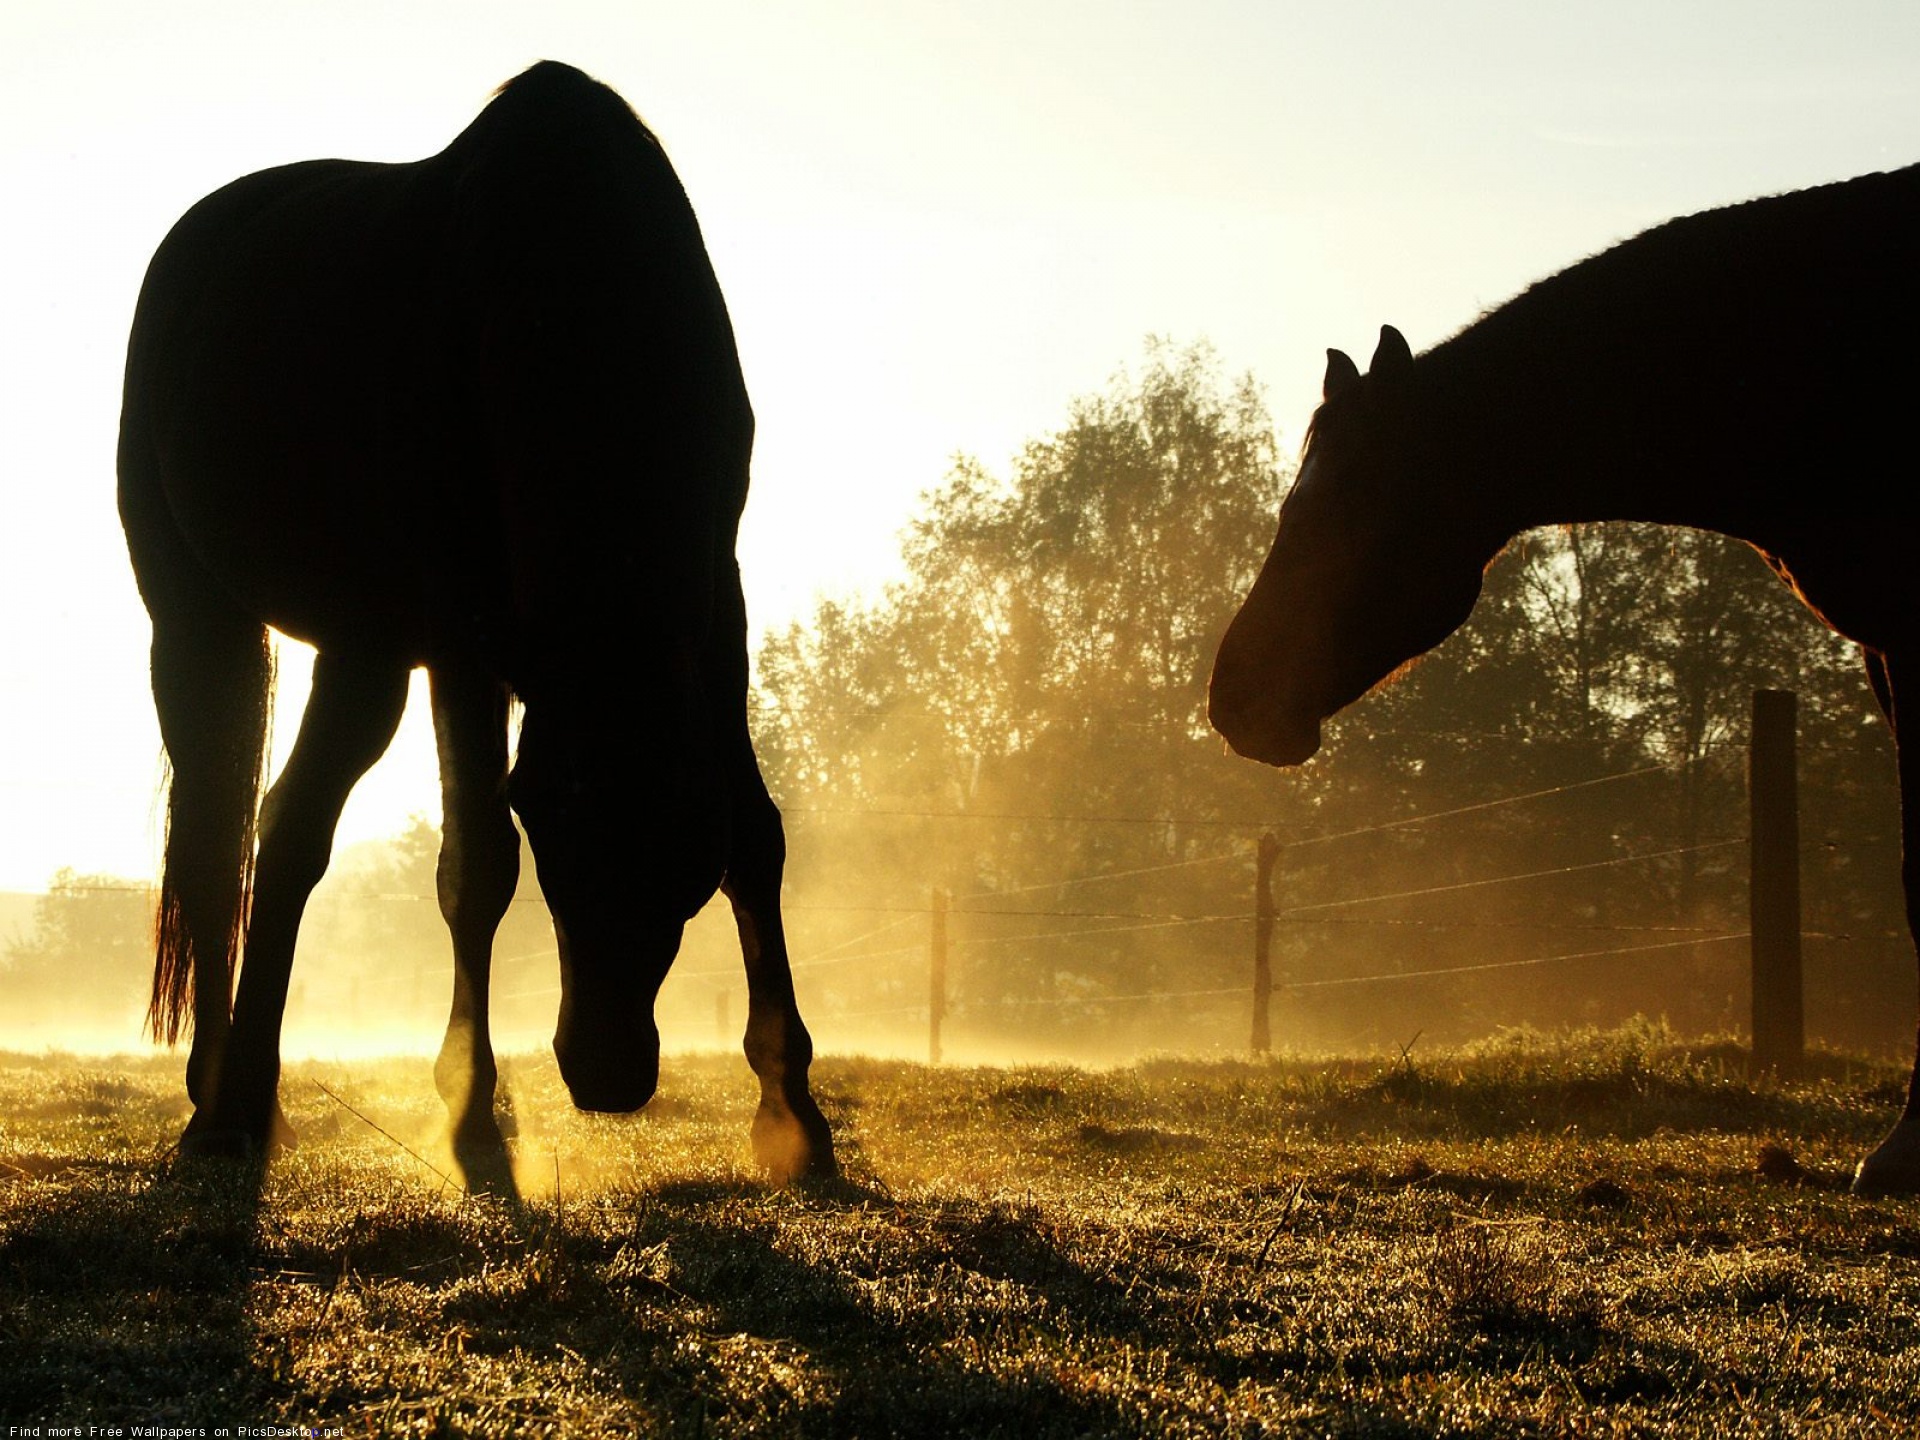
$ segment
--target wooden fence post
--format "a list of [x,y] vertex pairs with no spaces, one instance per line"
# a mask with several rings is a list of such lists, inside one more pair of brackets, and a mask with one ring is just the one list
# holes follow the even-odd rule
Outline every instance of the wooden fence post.
[[1749,766],[1750,830],[1750,935],[1752,979],[1752,1070],[1787,1076],[1798,1074],[1804,1055],[1804,1034],[1799,837],[1796,762],[1796,694],[1786,690],[1758,690],[1753,694]]
[[1254,902],[1254,939],[1253,1004],[1251,1046],[1256,1055],[1271,1053],[1270,1004],[1272,987],[1271,964],[1271,943],[1274,920],[1274,909],[1271,880],[1281,847],[1276,835],[1269,831],[1260,837],[1257,848]]
[[936,1066],[941,1062],[941,1026],[946,1011],[948,891],[937,886],[932,892],[930,914],[929,1065]]

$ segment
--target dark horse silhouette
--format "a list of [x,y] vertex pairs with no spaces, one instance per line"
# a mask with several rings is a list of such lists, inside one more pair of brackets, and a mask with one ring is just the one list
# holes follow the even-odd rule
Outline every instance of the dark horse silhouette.
[[[1547,279],[1417,359],[1398,332],[1387,326],[1365,377],[1346,355],[1330,350],[1324,392],[1269,558],[1220,645],[1209,693],[1212,722],[1239,753],[1277,766],[1303,763],[1320,745],[1320,723],[1444,638],[1469,616],[1486,564],[1518,532],[1548,524],[1601,519],[1649,520],[1721,532],[1751,543],[1826,623],[1863,646],[1873,687],[1899,744],[1904,710],[1920,705],[1920,622],[1914,601],[1915,506],[1890,472],[1906,446],[1920,372],[1908,339],[1920,316],[1920,166],[1701,213],[1659,226]],[[1855,1174],[1859,1191],[1920,1190],[1920,1072],[1900,1121]],[[1902,747],[1900,765],[1908,922],[1920,919],[1920,748]]]
[[[499,1147],[487,1005],[492,937],[516,886],[520,846],[510,810],[524,822],[558,940],[562,988],[554,1050],[575,1104],[588,1110],[633,1111],[655,1091],[659,1041],[651,1010],[688,918],[722,887],[737,919],[750,992],[745,1051],[762,1085],[753,1148],[778,1177],[833,1170],[831,1137],[806,1083],[812,1044],[796,1008],[778,904],[785,842],[747,733],[744,609],[733,546],[747,488],[753,423],[728,315],[691,208],[659,143],[617,94],[571,67],[545,61],[510,81],[444,152],[413,164],[310,161],[247,176],[206,197],[179,221],[152,259],[131,331],[119,455],[119,505],[139,587],[153,623],[152,684],[171,775],[151,1023],[171,1044],[190,1021],[188,1149],[251,1149],[285,1136],[276,1101],[280,1029],[297,929],[349,790],[391,741],[414,666],[428,669],[445,807],[437,890],[457,960],[451,1016],[434,1074],[467,1150]],[[312,690],[286,770],[257,807],[271,686],[267,625],[316,646]],[[509,761],[509,699],[525,706],[517,752]]]

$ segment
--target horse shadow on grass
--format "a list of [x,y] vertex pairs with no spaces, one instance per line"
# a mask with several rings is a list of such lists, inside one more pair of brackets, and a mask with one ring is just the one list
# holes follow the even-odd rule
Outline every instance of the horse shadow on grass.
[[264,1166],[242,1162],[151,1164],[71,1161],[38,1178],[54,1182],[9,1198],[0,1235],[0,1389],[9,1421],[114,1412],[154,1419],[222,1421],[264,1412],[273,1387],[253,1366],[254,1336],[247,1309]]
[[[1550,1364],[1593,1405],[1670,1403],[1701,1363],[1680,1341],[1620,1332],[1598,1306],[1561,1296],[1454,1289],[1408,1315],[1406,1327],[1341,1336],[1311,1325],[1236,1354],[1217,1348],[1217,1322],[1188,1312],[1144,1263],[1119,1273],[1089,1266],[1040,1208],[999,1200],[898,1197],[876,1184],[839,1180],[774,1192],[752,1181],[676,1181],[596,1202],[625,1208],[618,1224],[582,1226],[552,1214],[548,1262],[487,1284],[473,1274],[448,1286],[445,1314],[472,1352],[594,1357],[596,1377],[645,1428],[665,1434],[764,1433],[888,1436],[1003,1434],[1038,1436],[1153,1433],[1142,1403],[1179,1405],[1184,1371],[1221,1396],[1254,1387],[1329,1400],[1314,1432],[1332,1435],[1432,1434],[1443,1415],[1421,1416],[1421,1387],[1393,1400],[1397,1381],[1449,1368],[1503,1370]],[[1158,1400],[1113,1379],[1128,1370],[1126,1353],[1169,1370]],[[1377,1398],[1365,1400],[1350,1382],[1377,1381]]]
[[262,1280],[331,1287],[359,1271],[383,1272],[485,1266],[488,1246],[507,1249],[533,1222],[504,1146],[456,1146],[424,1154],[336,1096],[338,1108],[310,1118],[307,1137],[324,1152],[330,1139],[363,1122],[384,1134],[456,1195],[486,1194],[500,1222],[478,1242],[471,1222],[424,1192],[403,1216],[361,1214],[348,1207],[316,1243],[310,1216],[289,1227],[275,1198],[300,1155],[96,1159],[73,1154],[0,1153],[0,1419],[13,1422],[113,1411],[152,1420],[231,1425],[238,1417],[268,1415],[297,1398],[281,1369],[275,1339],[264,1333],[249,1303]]
[[[1594,1387],[1615,1397],[1664,1398],[1689,1360],[1643,1344],[1629,1356],[1599,1312],[1575,1305],[1456,1305],[1459,1314],[1441,1314],[1422,1344],[1370,1348],[1364,1339],[1337,1356],[1312,1328],[1236,1352],[1219,1346],[1225,1319],[1195,1311],[1191,1297],[1143,1256],[1123,1270],[1099,1270],[1082,1261],[1041,1208],[1002,1200],[900,1199],[876,1187],[843,1182],[808,1188],[792,1220],[763,1206],[764,1192],[743,1185],[682,1183],[659,1187],[636,1217],[630,1243],[670,1258],[656,1277],[663,1296],[701,1318],[698,1354],[678,1347],[679,1381],[704,1407],[723,1402],[748,1427],[859,1435],[1128,1434],[1140,1430],[1142,1393],[1120,1385],[1074,1381],[1126,1372],[1132,1360],[1188,1373],[1225,1396],[1252,1384],[1283,1392],[1322,1387],[1336,1371],[1392,1381],[1424,1373],[1453,1352],[1498,1356],[1503,1367],[1550,1359],[1575,1368],[1608,1356]],[[1328,1416],[1330,1434],[1394,1434],[1392,1410],[1359,1408]],[[771,1385],[744,1396],[738,1356],[756,1346],[770,1359]],[[781,1369],[810,1369],[822,1385],[780,1382]],[[1234,1307],[1229,1285],[1214,1300]],[[1171,1378],[1169,1397],[1186,1387]]]
[[669,1182],[611,1202],[629,1208],[619,1224],[582,1227],[554,1214],[550,1233],[529,1237],[550,1258],[488,1284],[464,1283],[445,1308],[471,1351],[539,1350],[597,1356],[598,1379],[666,1432],[700,1433],[704,1428],[875,1436],[941,1434],[1104,1434],[1128,1431],[1133,1420],[1120,1401],[1061,1380],[1060,1352],[1082,1351],[1083,1369],[1098,1369],[1121,1341],[1167,1343],[1151,1306],[1131,1295],[1124,1277],[1093,1272],[1065,1251],[1036,1212],[996,1202],[899,1200],[880,1186],[842,1179],[807,1183],[779,1192],[746,1180]]

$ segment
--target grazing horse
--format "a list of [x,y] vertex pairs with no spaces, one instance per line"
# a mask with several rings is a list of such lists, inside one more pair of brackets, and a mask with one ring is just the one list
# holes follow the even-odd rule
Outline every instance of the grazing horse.
[[[1920,623],[1913,577],[1917,510],[1894,469],[1908,445],[1920,372],[1908,338],[1920,324],[1920,166],[1699,213],[1663,224],[1545,280],[1416,359],[1400,334],[1386,326],[1366,375],[1343,353],[1329,350],[1324,389],[1270,555],[1220,645],[1210,685],[1211,722],[1240,754],[1278,766],[1301,764],[1318,749],[1321,724],[1466,621],[1486,567],[1511,537],[1534,526],[1601,519],[1647,520],[1721,532],[1751,543],[1823,621],[1864,648],[1871,682],[1898,744],[1920,710]],[[1860,1192],[1920,1189],[1920,1071],[1901,1119],[1854,1176]],[[1910,929],[1920,918],[1920,742],[1900,749],[1905,882]]]
[[[436,889],[456,955],[452,1011],[434,1075],[452,1115],[457,1150],[499,1151],[487,1006],[492,938],[516,887],[522,821],[556,931],[562,988],[553,1049],[577,1107],[631,1112],[654,1093],[660,1044],[652,1007],[689,917],[724,888],[739,928],[750,994],[745,1050],[762,1088],[752,1136],[758,1160],[778,1177],[833,1171],[831,1135],[807,1087],[812,1042],[796,1008],[778,904],[785,842],[747,732],[745,612],[733,547],[747,489],[753,422],[727,311],[687,198],[657,140],[616,93],[572,68],[546,61],[508,82],[446,150],[413,164],[308,161],[247,176],[204,198],[177,223],[152,259],[131,329],[119,450],[119,512],[152,628],[151,680],[171,777],[150,1024],[171,1044],[190,1027],[188,1151],[256,1151],[287,1135],[277,1102],[280,1031],[297,930],[349,790],[390,743],[414,666],[428,670],[445,811]],[[311,694],[285,771],[258,803],[271,689],[268,626],[316,647]],[[524,706],[517,750],[508,754],[511,701]]]

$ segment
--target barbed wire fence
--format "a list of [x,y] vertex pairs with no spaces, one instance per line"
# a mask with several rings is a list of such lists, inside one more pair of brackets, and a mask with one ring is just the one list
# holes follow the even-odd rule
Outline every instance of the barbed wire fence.
[[[1050,1011],[1077,1019],[1135,1010],[1169,1016],[1166,1033],[1211,1033],[1217,1047],[1268,1050],[1267,1010],[1275,998],[1294,1006],[1315,994],[1385,992],[1426,982],[1559,970],[1644,957],[1709,957],[1733,984],[1751,932],[1745,925],[1692,923],[1686,916],[1628,921],[1578,918],[1560,890],[1551,919],[1517,919],[1486,911],[1469,915],[1382,913],[1412,904],[1470,899],[1722,854],[1734,862],[1752,842],[1746,834],[1704,837],[1686,845],[1658,845],[1573,863],[1523,866],[1484,876],[1370,888],[1324,898],[1262,902],[1275,868],[1309,855],[1400,833],[1434,837],[1450,825],[1489,819],[1558,798],[1678,774],[1698,758],[1631,768],[1569,783],[1282,839],[1258,818],[930,811],[905,808],[789,811],[791,816],[876,821],[1175,826],[1220,837],[1198,855],[957,893],[929,884],[918,898],[832,904],[799,897],[786,906],[790,926],[805,933],[792,962],[810,1021],[823,1048],[883,1028],[902,1038],[921,1028],[928,1058],[939,1060],[956,1027],[976,1041],[1010,1019],[1031,1025]],[[1525,953],[1423,964],[1424,945],[1377,946],[1373,961],[1312,973],[1298,963],[1262,976],[1272,935],[1342,929],[1417,936],[1551,931],[1561,938]],[[978,965],[997,952],[1050,956],[1097,944],[1109,945],[1106,956],[1077,961],[1070,985],[1053,993],[1010,993],[979,983]],[[714,1042],[730,1045],[744,983],[739,965],[688,956],[669,983],[696,999],[681,1011],[711,1010]],[[1193,909],[1100,903],[1116,884],[1210,874],[1213,895],[1234,875],[1249,903],[1235,909]],[[559,994],[552,943],[514,945],[494,960],[494,1000],[505,1011],[553,1000]],[[1213,957],[1201,984],[1130,984],[1140,967],[1114,963],[1110,941],[1142,938],[1184,942]],[[408,1006],[432,1008],[443,995],[451,959],[355,978],[350,1009],[383,1008],[404,989]],[[403,890],[338,888],[315,896],[318,903],[438,904],[434,897]],[[517,906],[540,906],[537,892],[517,896]],[[144,888],[78,883],[75,890]],[[1237,966],[1241,977],[1228,984],[1218,975]]]
[[[979,1033],[1015,1012],[1101,1012],[1136,1006],[1169,1015],[1205,1011],[1217,1043],[1258,1051],[1270,1049],[1267,1008],[1273,995],[1296,1003],[1315,992],[1383,992],[1424,982],[1487,979],[1524,972],[1602,975],[1590,966],[1646,962],[1662,968],[1645,990],[1654,1006],[1676,962],[1709,972],[1730,998],[1747,991],[1756,1033],[1772,1024],[1790,1035],[1764,1064],[1786,1070],[1798,1064],[1802,1036],[1798,941],[1906,943],[1898,931],[1801,931],[1794,910],[1789,1000],[1767,992],[1754,926],[1745,923],[1756,858],[1753,834],[1705,836],[1680,845],[1641,844],[1604,858],[1508,868],[1499,873],[1416,885],[1356,886],[1358,893],[1274,905],[1264,898],[1275,863],[1319,847],[1482,817],[1601,787],[1678,774],[1702,762],[1697,756],[1393,819],[1282,839],[1250,821],[1175,817],[1021,816],[1086,823],[1209,825],[1243,832],[1243,838],[1198,856],[967,893],[930,889],[925,903],[791,907],[800,914],[887,917],[796,959],[796,975],[862,967],[892,993],[886,1003],[840,1004],[823,1012],[824,1022],[889,1022],[900,1030],[925,1025],[927,1058],[937,1063],[956,1023]],[[1006,946],[1037,954],[1125,936],[1218,935],[1209,948],[1221,954],[1239,946],[1256,953],[1243,981],[1129,986],[1124,965],[1101,977],[1098,962],[1076,966],[1081,984],[1070,994],[992,994],[978,986],[951,988],[954,970]],[[1378,947],[1399,952],[1331,973],[1266,975],[1268,938],[1274,930],[1365,926],[1414,933],[1514,931],[1554,932],[1555,944],[1504,944],[1499,958],[1458,958],[1445,963],[1421,963],[1421,947]],[[1577,886],[1619,875],[1705,861],[1722,883],[1712,916],[1697,917],[1697,907],[1662,918],[1580,919]],[[1071,903],[1067,896],[1097,895],[1102,884],[1206,867],[1235,868],[1247,876],[1252,903],[1242,909],[1190,912]],[[1550,919],[1516,919],[1488,913],[1459,917],[1378,913],[1411,902],[1474,900],[1491,892],[1541,887],[1555,881]],[[984,818],[892,809],[893,818]],[[988,933],[986,922],[1035,926],[1016,933]],[[1052,905],[1016,905],[1017,898],[1049,891]],[[690,972],[707,983],[726,983],[724,969]],[[1762,888],[1781,889],[1778,867]],[[1251,1041],[1228,1040],[1236,1024]],[[1884,843],[1880,837],[1861,837],[1866,848]]]
[[[969,894],[930,893],[927,903],[880,907],[892,917],[795,962],[796,973],[858,964],[895,966],[904,989],[923,963],[930,978],[925,1000],[840,1010],[837,1019],[927,1024],[930,1057],[941,1051],[941,1024],[952,1013],[981,1021],[997,1011],[1163,1005],[1254,1008],[1255,1049],[1262,1031],[1260,1010],[1266,999],[1253,975],[1239,983],[1081,990],[1072,996],[968,996],[957,1012],[939,981],[949,962],[1000,947],[1058,946],[1150,932],[1257,931],[1262,918],[1257,905],[1231,911],[1196,913],[1058,905],[1009,907],[1007,901],[1036,892],[1082,892],[1112,882],[1206,867],[1235,867],[1249,875],[1248,891],[1260,888],[1259,859],[1426,826],[1673,770],[1673,766],[1643,766],[1628,771],[1452,808],[1280,841],[1245,839],[1200,856]],[[1359,973],[1285,977],[1273,986],[1283,995],[1558,965],[1733,942],[1746,938],[1745,930],[1688,925],[1581,924],[1370,916],[1352,913],[1391,903],[1452,896],[1738,848],[1747,842],[1741,836],[1620,855],[1596,861],[1528,868],[1471,879],[1383,889],[1276,906],[1264,918],[1279,926],[1393,926],[1402,930],[1543,929],[1661,934],[1663,938],[1599,947],[1588,945],[1509,959],[1375,969]],[[1007,934],[951,934],[947,919],[1072,922]],[[877,945],[916,923],[933,931],[932,938]],[[1234,828],[1267,834],[1251,822],[1232,822]]]

